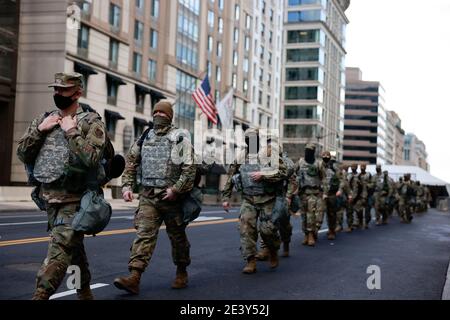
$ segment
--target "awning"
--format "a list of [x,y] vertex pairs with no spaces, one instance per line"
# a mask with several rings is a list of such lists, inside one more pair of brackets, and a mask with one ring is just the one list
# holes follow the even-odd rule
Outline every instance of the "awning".
[[89,75],[98,74],[93,68],[87,65],[77,62],[75,62],[74,65],[74,71],[85,75]]
[[149,126],[149,121],[148,121],[144,119],[134,117],[134,123],[138,125]]
[[106,110],[105,111],[105,117],[107,116],[111,118],[111,119],[120,120],[124,120],[125,118],[119,113],[114,111]]
[[166,96],[159,92],[154,90],[150,90],[151,99],[152,105],[153,106],[161,100],[164,99],[166,99]]
[[149,89],[140,85],[136,84],[135,87],[135,91],[139,93],[146,94],[151,94],[151,89]]
[[118,85],[126,85],[126,83],[121,79],[120,78],[110,74],[106,74],[107,81],[115,82]]

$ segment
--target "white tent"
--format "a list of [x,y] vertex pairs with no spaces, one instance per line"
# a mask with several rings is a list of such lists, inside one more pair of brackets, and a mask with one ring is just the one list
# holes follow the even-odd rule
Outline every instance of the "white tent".
[[[420,181],[421,185],[434,186],[439,186],[446,187],[448,193],[450,196],[450,184],[440,179],[435,177],[428,172],[419,167],[413,166],[389,165],[382,165],[382,169],[383,171],[387,170],[389,172],[389,176],[396,181],[406,173],[411,173],[411,179],[415,181]],[[367,171],[371,173],[371,174],[375,174],[376,170],[376,165],[367,165]]]

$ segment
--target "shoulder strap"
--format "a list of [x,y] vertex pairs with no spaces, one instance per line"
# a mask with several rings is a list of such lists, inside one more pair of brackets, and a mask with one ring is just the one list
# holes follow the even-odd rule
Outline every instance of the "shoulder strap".
[[137,142],[137,144],[139,147],[140,151],[142,150],[142,146],[144,141],[152,130],[153,129],[147,128],[140,137]]

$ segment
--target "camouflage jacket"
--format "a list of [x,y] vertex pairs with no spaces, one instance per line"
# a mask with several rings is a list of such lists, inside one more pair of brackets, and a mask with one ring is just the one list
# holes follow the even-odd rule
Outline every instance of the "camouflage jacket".
[[[97,167],[103,155],[106,136],[106,131],[105,126],[99,117],[91,121],[79,121],[76,127],[64,133],[68,143],[69,149],[86,168],[93,168]],[[41,148],[45,142],[46,134],[39,131],[38,127],[45,118],[45,114],[41,114],[38,118],[34,119],[24,135],[19,141],[17,151],[18,158],[25,164],[33,164],[37,157]],[[56,184],[42,184],[41,195],[48,203],[62,203],[79,201],[84,190],[77,192],[69,191],[60,185]],[[76,116],[80,116],[85,111],[79,106],[76,112]]]
[[[236,162],[229,166],[230,167],[228,171],[227,178],[224,188],[222,192],[222,202],[227,202],[231,199],[232,192],[234,185],[233,179],[232,179],[234,175],[239,173],[240,165]],[[277,172],[269,175],[263,175],[262,181],[269,183],[277,183],[287,179],[287,167],[281,157],[279,157],[279,166]],[[275,199],[276,195],[272,194],[263,195],[257,196],[250,196],[242,194],[243,197],[250,202],[256,204],[262,204]]]
[[[329,190],[329,185],[327,179],[326,171],[325,166],[323,161],[316,160],[317,169],[318,169],[319,178],[321,182],[321,190],[324,194],[328,194]],[[294,190],[293,187],[295,185],[291,184],[291,185],[288,189],[287,197],[291,198],[295,191],[296,192],[303,192],[302,187],[302,185],[297,181],[297,190]],[[300,160],[296,162],[294,169],[295,174],[297,175],[300,168],[301,163],[305,161],[302,157]],[[307,193],[311,191],[306,190]]]
[[[126,163],[124,172],[122,176],[122,192],[131,191],[136,187],[136,178],[141,161],[141,146],[138,144],[139,138],[131,147],[126,157]],[[194,164],[194,154],[193,151],[190,163],[183,163],[181,166],[181,174],[177,182],[171,187],[174,192],[178,194],[186,193],[192,190],[196,176],[197,168],[196,164]],[[160,193],[164,191],[155,189],[157,188],[147,187],[145,188],[141,188],[140,193],[141,195],[152,198],[157,196]],[[167,132],[176,127],[170,126],[160,130],[154,130],[157,135],[167,134]]]

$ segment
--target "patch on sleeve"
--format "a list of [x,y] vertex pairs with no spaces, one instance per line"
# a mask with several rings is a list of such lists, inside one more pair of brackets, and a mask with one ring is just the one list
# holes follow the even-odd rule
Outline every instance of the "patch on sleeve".
[[96,128],[95,132],[95,136],[100,139],[103,138],[103,134],[104,135],[102,130],[100,128]]

